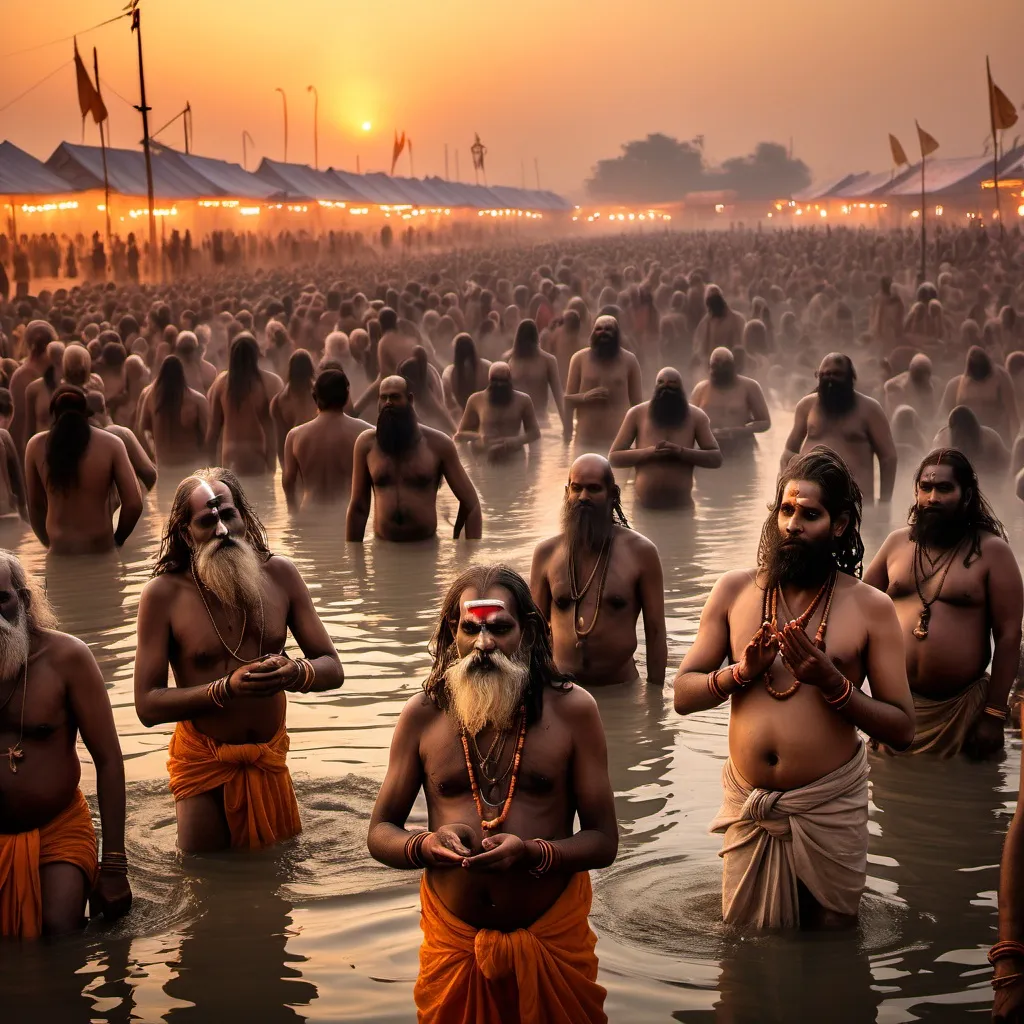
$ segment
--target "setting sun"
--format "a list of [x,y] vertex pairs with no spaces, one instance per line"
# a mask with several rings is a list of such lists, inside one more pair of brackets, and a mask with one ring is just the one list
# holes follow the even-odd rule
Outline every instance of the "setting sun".
[[364,132],[369,132],[372,127],[372,123],[369,121],[364,121],[361,127]]

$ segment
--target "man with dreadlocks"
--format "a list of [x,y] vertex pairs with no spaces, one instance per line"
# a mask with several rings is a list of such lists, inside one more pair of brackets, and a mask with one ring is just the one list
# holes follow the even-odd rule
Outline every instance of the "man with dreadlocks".
[[636,681],[639,677],[634,657],[637,646],[636,621],[643,614],[647,656],[647,682],[653,686],[663,687],[667,658],[667,640],[664,613],[663,571],[657,548],[651,541],[630,529],[621,508],[620,493],[609,461],[598,454],[581,455],[571,466],[562,509],[562,532],[536,546],[531,571],[531,590],[535,601],[551,625],[556,663],[561,671],[569,672],[584,685],[602,685]]
[[[538,1024],[604,1022],[604,989],[597,984],[596,938],[587,921],[592,898],[588,871],[613,863],[618,840],[605,737],[595,700],[555,667],[546,623],[524,580],[508,567],[497,565],[468,568],[447,590],[431,647],[434,662],[422,693],[407,701],[394,732],[387,773],[371,817],[367,845],[373,858],[396,869],[422,869],[420,973],[414,991],[420,1024],[519,1022]],[[405,825],[421,787],[426,800],[427,830],[406,831]]]
[[[728,572],[716,583],[702,613],[698,633],[675,678],[675,708],[681,715],[704,711],[730,701],[729,758],[723,770],[724,801],[711,830],[724,833],[723,916],[728,924],[761,928],[844,925],[854,922],[865,883],[868,836],[868,759],[858,729],[895,747],[908,747],[914,735],[913,706],[907,684],[899,622],[891,600],[858,580],[863,556],[860,491],[846,464],[831,449],[817,447],[793,461],[783,475],[762,532],[756,568]],[[872,696],[859,688],[867,677]]]
[[972,463],[959,449],[935,449],[924,458],[914,477],[915,500],[908,513],[908,526],[894,532],[887,538],[865,573],[865,581],[890,595],[902,625],[907,672],[916,710],[917,729],[910,753],[928,752],[948,759],[960,752],[975,758],[986,758],[1003,748],[1008,697],[1018,669],[1024,596],[1021,574],[1002,526],[982,494]]
[[[294,563],[269,551],[265,530],[233,473],[217,467],[188,476],[176,489],[153,577],[140,595],[134,677],[136,711],[144,726],[177,722],[169,750],[168,770],[176,808],[179,847],[188,854],[232,848],[256,849],[296,835],[302,828],[286,762],[290,742],[286,728],[287,691],[303,693],[335,689],[343,683],[342,665]],[[304,656],[293,660],[283,652],[289,629]],[[168,686],[169,666],[176,685]]]

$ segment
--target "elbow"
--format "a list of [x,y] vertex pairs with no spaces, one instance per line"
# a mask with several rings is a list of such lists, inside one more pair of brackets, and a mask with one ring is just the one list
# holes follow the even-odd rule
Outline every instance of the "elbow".
[[708,460],[708,467],[713,469],[722,467],[723,461],[723,457],[720,449],[716,451],[713,451]]
[[905,751],[909,749],[913,742],[916,734],[916,721],[913,713],[904,713],[902,721],[899,728],[889,740],[889,745],[898,751]]
[[162,723],[160,718],[155,712],[153,708],[146,702],[141,703],[136,700],[136,710],[137,716],[140,722],[146,729],[150,729]]

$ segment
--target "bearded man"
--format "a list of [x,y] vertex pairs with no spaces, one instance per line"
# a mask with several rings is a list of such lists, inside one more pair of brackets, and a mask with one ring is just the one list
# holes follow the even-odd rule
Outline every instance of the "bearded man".
[[436,496],[442,480],[446,481],[459,502],[459,509],[454,526],[454,538],[458,540],[464,528],[467,540],[481,539],[482,519],[478,495],[459,458],[454,442],[444,432],[418,423],[415,406],[415,395],[403,376],[389,376],[380,383],[377,426],[363,432],[356,441],[353,453],[352,489],[346,520],[346,540],[362,542],[373,496],[375,537],[392,541],[423,541],[435,536],[437,529]]
[[967,351],[965,372],[952,378],[944,391],[940,407],[940,415],[945,418],[955,406],[966,406],[974,412],[982,426],[991,428],[997,432],[1008,447],[1012,445],[1020,427],[1020,422],[1012,379],[1003,367],[994,365],[989,353],[979,345],[974,345]]
[[1002,527],[981,492],[973,465],[961,451],[947,448],[929,452],[917,469],[907,527],[891,533],[865,573],[865,581],[888,594],[894,602],[903,632],[907,673],[916,709],[917,731],[909,752],[951,757],[960,752],[975,758],[989,757],[1003,748],[1008,698],[1018,669],[1024,596],[1021,574]]
[[844,460],[851,471],[861,493],[873,502],[874,488],[874,459],[879,461],[879,501],[890,502],[894,485],[898,457],[889,422],[880,404],[874,399],[855,391],[856,373],[849,357],[841,353],[831,353],[823,359],[817,372],[818,384],[817,391],[802,398],[796,407],[793,428],[787,440],[781,462],[781,473],[787,473],[787,466],[797,455],[820,445],[829,447]]
[[727,452],[750,450],[755,434],[769,430],[771,425],[770,413],[760,384],[754,379],[738,374],[733,353],[728,348],[720,347],[712,351],[709,362],[709,378],[696,384],[691,396],[691,404],[704,411],[710,420],[712,431],[719,445]]
[[[729,758],[723,770],[724,802],[711,830],[724,833],[723,916],[727,924],[761,928],[846,925],[854,922],[865,883],[868,839],[868,759],[858,729],[895,747],[908,747],[914,735],[913,706],[907,684],[899,622],[890,599],[858,580],[862,558],[860,491],[849,469],[832,450],[820,446],[794,460],[781,479],[761,537],[756,568],[727,572],[716,584],[702,612],[698,634],[676,674],[674,701],[678,714],[700,713],[730,700]],[[870,697],[859,688],[866,677],[870,683]]]
[[529,394],[515,389],[509,364],[495,361],[488,371],[488,384],[485,390],[470,396],[454,440],[470,444],[473,451],[486,457],[491,461],[498,461],[523,450],[528,445],[532,447],[542,437],[533,403]]
[[609,459],[613,467],[635,470],[634,490],[638,501],[647,508],[678,508],[691,506],[694,467],[717,469],[722,463],[722,455],[707,414],[687,402],[681,374],[673,368],[667,367],[658,372],[652,399],[629,410],[611,447]]
[[[394,731],[387,773],[372,814],[367,843],[371,856],[394,869],[424,870],[420,887],[423,939],[415,998],[421,1024],[516,1022],[535,1024],[604,1022],[604,989],[597,984],[596,938],[587,922],[591,901],[589,871],[614,862],[618,840],[605,737],[595,700],[554,665],[547,626],[522,577],[501,565],[469,568],[448,588],[432,643],[433,666],[422,693],[407,701]],[[421,787],[426,798],[428,830],[407,831],[405,825]]]
[[595,320],[589,348],[575,353],[570,360],[564,405],[567,419],[575,410],[577,440],[586,444],[610,441],[629,408],[642,402],[642,381],[640,365],[635,355],[623,349],[620,328],[615,316],[603,315]]
[[[56,620],[43,593],[12,553],[0,550],[0,751],[0,865],[0,937],[29,939],[64,934],[82,928],[87,898],[93,915],[113,919],[127,913],[132,903],[124,844],[125,785],[123,761],[109,699],[96,660],[84,642],[57,630]],[[79,734],[95,766],[103,845],[103,860],[98,860],[97,840],[88,804],[79,787],[81,770],[76,744]]]
[[564,406],[562,383],[556,356],[541,349],[537,324],[531,319],[523,319],[517,325],[512,347],[503,357],[510,369],[513,387],[528,394],[539,417],[547,415],[550,397],[563,425],[563,434],[567,440],[572,434],[571,417],[567,417]]
[[742,343],[745,320],[743,316],[730,308],[719,286],[710,283],[705,289],[704,298],[706,312],[697,325],[694,336],[693,345],[693,353],[700,358],[709,358],[714,349],[722,347],[734,352]]
[[[270,552],[264,528],[232,472],[219,468],[204,470],[181,481],[176,491],[153,575],[140,596],[134,676],[136,712],[145,727],[177,722],[170,744],[168,766],[177,819],[179,848],[186,853],[202,853],[231,848],[257,849],[298,834],[302,826],[286,763],[289,741],[286,729],[287,691],[304,693],[338,688],[345,678],[339,658],[293,562]],[[283,653],[289,628],[304,657],[294,660]],[[168,686],[168,667],[173,671],[175,687]]]
[[534,600],[551,625],[556,664],[586,686],[633,682],[640,677],[633,657],[637,647],[637,620],[643,615],[647,657],[647,681],[653,687],[663,687],[667,653],[662,564],[654,543],[630,529],[621,508],[620,493],[610,463],[600,455],[586,454],[576,459],[570,470],[563,503],[561,533],[539,544],[534,553],[531,572],[531,590]]
[[896,409],[903,404],[912,407],[924,424],[931,424],[934,419],[937,405],[931,358],[922,353],[917,353],[911,359],[907,370],[885,381],[883,388],[886,409],[891,417]]

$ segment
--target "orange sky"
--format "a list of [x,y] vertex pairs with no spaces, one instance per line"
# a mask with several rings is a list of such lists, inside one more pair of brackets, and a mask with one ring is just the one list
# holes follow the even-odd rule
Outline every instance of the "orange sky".
[[[508,185],[535,184],[533,161],[538,158],[542,185],[576,197],[596,160],[617,154],[620,143],[659,130],[685,139],[702,132],[712,161],[747,152],[760,140],[790,141],[817,177],[888,166],[887,132],[897,133],[912,156],[914,116],[941,142],[940,157],[980,153],[987,127],[983,58],[990,53],[995,79],[1018,105],[1024,102],[1024,65],[1019,58],[1024,29],[1024,0],[769,0],[627,0],[520,0],[502,3],[477,0],[379,0],[361,4],[334,0],[142,0],[145,58],[154,132],[190,100],[193,108],[196,152],[242,162],[241,131],[251,132],[250,170],[261,155],[282,158],[281,85],[289,99],[289,160],[313,163],[312,98],[305,88],[314,83],[320,92],[320,165],[354,169],[358,152],[364,169],[388,169],[393,127],[413,139],[416,174],[444,174],[444,143],[460,153],[462,180],[473,180],[468,148],[477,130],[488,147],[488,180]],[[6,54],[88,27],[120,10],[119,0],[0,0],[0,107],[73,54],[71,41],[12,56]],[[61,140],[82,140],[70,66],[0,114],[0,136],[45,159]],[[139,101],[134,44],[127,20],[80,37],[80,48],[91,67],[91,46],[99,46],[102,79],[128,101]],[[105,88],[115,146],[136,146],[141,134],[138,114]],[[174,125],[160,139],[181,146],[181,129]],[[99,141],[90,124],[86,141]]]

